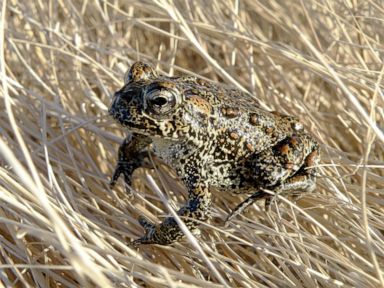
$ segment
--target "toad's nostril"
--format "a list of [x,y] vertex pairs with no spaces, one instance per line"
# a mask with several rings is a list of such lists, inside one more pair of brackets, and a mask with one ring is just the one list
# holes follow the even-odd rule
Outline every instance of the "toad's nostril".
[[113,115],[112,116],[115,114],[116,108],[118,104],[120,97],[120,95],[116,93],[114,95],[113,101],[108,111],[109,115]]

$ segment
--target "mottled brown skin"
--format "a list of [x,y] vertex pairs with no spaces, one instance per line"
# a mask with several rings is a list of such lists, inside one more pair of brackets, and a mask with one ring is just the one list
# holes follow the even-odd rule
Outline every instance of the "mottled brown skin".
[[[124,86],[116,92],[109,112],[122,126],[127,127],[132,134],[125,139],[119,150],[119,160],[111,182],[112,187],[122,173],[127,184],[131,184],[131,176],[134,170],[143,165],[145,149],[151,144],[153,152],[174,168],[188,190],[189,198],[187,202],[178,212],[189,229],[194,230],[198,225],[195,220],[206,221],[210,216],[211,194],[209,190],[213,187],[221,191],[252,194],[247,199],[236,207],[227,218],[227,222],[258,199],[269,197],[265,189],[279,192],[312,191],[315,186],[316,165],[319,161],[319,145],[296,118],[261,109],[254,98],[237,90],[227,88],[207,82],[195,77],[169,77],[159,74],[148,64],[138,62],[133,64],[126,77]],[[132,244],[158,244],[167,245],[180,239],[184,236],[173,217],[168,217],[159,225],[151,223],[145,217],[140,217],[139,222],[147,232]]]

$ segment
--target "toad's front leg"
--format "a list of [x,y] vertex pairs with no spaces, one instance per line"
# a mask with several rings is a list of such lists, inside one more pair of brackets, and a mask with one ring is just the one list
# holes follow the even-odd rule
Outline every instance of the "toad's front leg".
[[110,186],[113,187],[116,183],[121,174],[123,174],[126,185],[131,185],[131,179],[133,171],[143,165],[144,158],[149,152],[143,151],[152,141],[149,137],[139,134],[133,133],[124,139],[123,143],[120,145],[118,153],[118,162],[116,166],[115,170],[110,182]]
[[[196,181],[196,177],[185,179],[184,183],[187,183],[187,187],[189,191],[189,198],[187,202],[177,213],[182,219],[186,225],[190,230],[195,230],[199,224],[198,221],[207,221],[210,217],[211,195],[209,191],[208,186],[205,182],[200,180]],[[132,242],[134,246],[141,244],[154,244],[167,245],[180,240],[184,235],[176,221],[173,217],[167,217],[161,224],[157,225],[152,223],[144,217],[140,217],[139,220],[140,224],[145,228],[146,232],[144,236]]]

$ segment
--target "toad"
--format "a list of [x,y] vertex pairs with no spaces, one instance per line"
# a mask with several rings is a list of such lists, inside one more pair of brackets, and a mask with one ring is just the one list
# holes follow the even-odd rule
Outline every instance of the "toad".
[[[196,229],[199,221],[207,221],[210,217],[211,193],[212,187],[221,192],[247,193],[249,197],[238,205],[228,216],[228,221],[259,199],[271,197],[267,190],[277,193],[292,193],[298,191],[311,191],[315,188],[316,174],[316,166],[320,159],[319,146],[313,136],[304,129],[303,125],[294,117],[262,109],[255,98],[238,90],[211,83],[193,76],[170,77],[158,74],[152,66],[142,62],[136,62],[126,74],[124,86],[114,94],[113,102],[108,113],[131,133],[123,142],[119,148],[117,165],[111,181],[112,188],[121,174],[124,177],[126,184],[130,185],[133,171],[142,165],[149,149],[174,169],[188,190],[188,199],[184,206],[177,212],[190,230]],[[133,242],[134,245],[143,244],[156,244],[167,245],[179,240],[184,236],[174,218],[169,217],[159,224],[154,224],[144,217],[139,217],[139,223],[145,228],[145,235]]]

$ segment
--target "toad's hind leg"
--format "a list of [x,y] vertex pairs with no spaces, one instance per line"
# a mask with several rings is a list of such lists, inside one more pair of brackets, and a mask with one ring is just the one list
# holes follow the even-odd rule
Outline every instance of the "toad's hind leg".
[[[314,188],[315,184],[315,176],[306,174],[300,175],[298,174],[288,179],[285,183],[276,187],[270,189],[277,193],[289,192],[296,191],[303,191],[310,192]],[[274,196],[261,190],[254,193],[242,202],[235,207],[228,215],[225,221],[225,225],[235,217],[240,214],[244,211],[255,202],[262,199],[265,199],[265,206],[269,208],[271,198]]]
[[226,223],[242,212],[256,201],[265,198],[267,207],[270,203],[271,195],[261,190],[264,188],[279,193],[298,191],[304,191],[308,192],[313,190],[315,186],[316,176],[316,168],[314,167],[319,161],[319,148],[317,143],[310,137],[306,135],[296,136],[294,135],[283,140],[271,149],[269,149],[257,155],[249,161],[250,170],[257,173],[251,176],[256,182],[256,187],[260,187],[260,189],[238,205],[231,212],[227,217],[225,221]]

